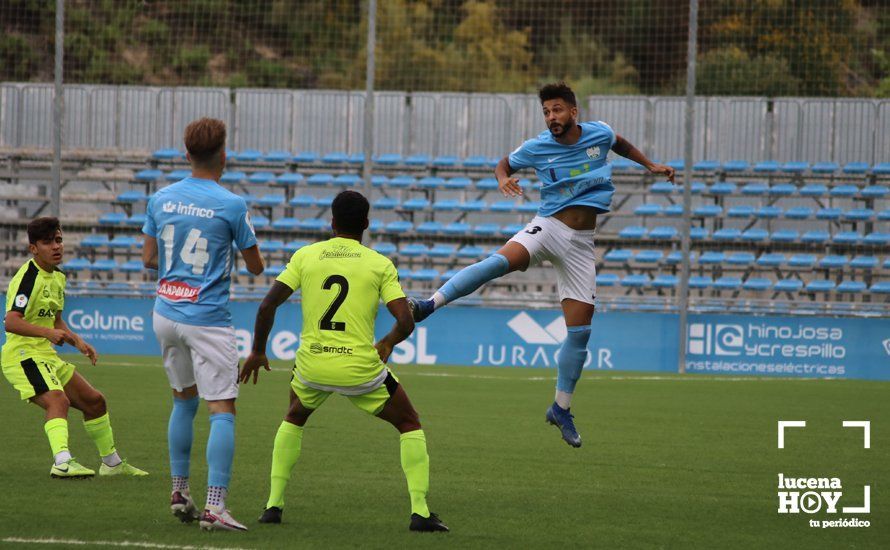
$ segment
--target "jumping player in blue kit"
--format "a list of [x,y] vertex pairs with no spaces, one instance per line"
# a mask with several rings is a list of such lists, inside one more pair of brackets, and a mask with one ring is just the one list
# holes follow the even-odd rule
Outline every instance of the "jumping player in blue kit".
[[[159,279],[153,317],[153,327],[161,347],[164,365],[174,397],[168,429],[168,438],[172,481],[171,510],[182,522],[200,519],[201,528],[220,530],[247,530],[224,508],[234,453],[235,436],[234,432],[235,400],[238,395],[239,356],[228,303],[234,245],[240,252],[249,271],[257,275],[262,273],[264,266],[245,201],[218,184],[225,165],[226,128],[221,120],[203,118],[190,123],[185,130],[184,140],[192,170],[192,176],[158,191],[147,204],[143,261],[146,267],[157,269]],[[194,419],[200,398],[206,400],[210,414],[210,430],[207,447],[208,477],[207,503],[202,514],[198,513],[189,491],[189,471]]]
[[516,270],[523,271],[548,259],[555,269],[560,300],[567,328],[567,335],[559,352],[555,400],[546,413],[546,421],[560,428],[563,439],[572,447],[581,447],[581,440],[570,412],[571,398],[587,357],[596,290],[594,237],[597,215],[609,212],[614,191],[607,155],[610,150],[640,164],[651,173],[665,176],[673,182],[674,170],[666,165],[654,163],[604,122],[577,122],[578,109],[574,92],[563,83],[545,85],[539,92],[544,119],[548,130],[525,142],[499,162],[495,170],[499,189],[507,198],[523,194],[516,178],[510,176],[522,168],[533,168],[542,184],[541,194],[542,204],[536,217],[493,255],[462,270],[450,279],[427,300],[409,299],[415,321],[420,322],[444,305],[473,292],[485,283]]

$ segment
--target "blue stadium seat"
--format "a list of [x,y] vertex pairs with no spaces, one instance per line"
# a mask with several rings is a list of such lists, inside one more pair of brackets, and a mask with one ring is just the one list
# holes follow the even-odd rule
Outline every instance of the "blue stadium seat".
[[363,165],[365,158],[364,153],[350,153],[347,158],[347,163],[353,165]]
[[368,229],[369,233],[380,233],[384,231],[385,227],[384,223],[379,219],[371,219],[369,225]]
[[285,270],[286,266],[282,264],[273,264],[266,267],[263,274],[268,277],[276,277],[282,273]]
[[[665,258],[665,263],[669,265],[676,265],[682,263],[682,251],[678,250],[674,250],[669,253]],[[696,262],[698,256],[696,252],[690,250],[690,263]]]
[[634,209],[634,215],[641,216],[654,216],[659,215],[662,211],[662,206],[658,204],[647,204],[645,203],[638,206]]
[[110,247],[116,249],[125,249],[134,248],[138,246],[140,242],[134,236],[122,235],[118,235],[108,242]]
[[782,279],[777,281],[773,289],[778,292],[798,292],[803,286],[803,282],[798,279]]
[[849,259],[847,256],[839,255],[827,255],[819,260],[818,265],[820,268],[831,269],[836,269],[845,267],[849,263]]
[[421,243],[410,243],[402,246],[399,250],[399,254],[406,257],[417,258],[423,257],[427,255],[429,248],[425,245]]
[[473,181],[466,177],[453,177],[446,180],[444,187],[446,189],[455,190],[459,190],[468,189],[471,185]]
[[487,205],[486,201],[482,200],[474,200],[465,202],[459,204],[458,209],[464,212],[479,212],[483,211],[487,209]]
[[742,286],[742,279],[738,277],[724,276],[714,280],[713,287],[718,290],[733,291],[740,290]]
[[878,199],[886,197],[890,193],[890,189],[888,187],[881,185],[871,185],[866,187],[861,190],[860,194],[863,198],[867,198]]
[[292,158],[293,162],[300,164],[309,164],[317,162],[318,158],[318,153],[311,151],[306,151],[299,153]]
[[285,200],[284,195],[276,194],[266,194],[258,199],[256,202],[256,206],[267,207],[274,207],[279,206],[284,204]]
[[248,149],[236,153],[233,155],[233,159],[239,162],[255,162],[261,158],[262,154],[259,150]]
[[787,183],[780,183],[774,185],[769,188],[768,193],[771,196],[790,196],[797,193],[798,189],[795,185]]
[[440,177],[428,176],[420,179],[417,184],[419,188],[428,189],[434,189],[443,188],[445,184],[445,179]]
[[713,235],[714,240],[721,241],[732,241],[739,240],[742,235],[741,230],[734,228],[723,228],[714,232]]
[[700,227],[690,227],[690,240],[697,241],[704,240],[708,238],[709,232],[706,228]]
[[738,172],[747,171],[750,165],[747,161],[743,160],[732,160],[723,163],[722,167],[724,171],[729,172]]
[[718,265],[723,263],[726,258],[725,254],[723,252],[715,251],[704,251],[698,259],[698,263],[702,265]]
[[713,279],[709,276],[690,276],[688,282],[689,288],[694,289],[708,289],[713,283]]
[[714,171],[720,168],[720,162],[713,160],[705,160],[694,163],[693,168],[694,171]]
[[799,193],[801,196],[812,197],[822,197],[828,194],[828,189],[826,185],[820,184],[807,184],[799,189]]
[[619,275],[612,273],[605,273],[599,274],[599,272],[596,276],[596,283],[597,287],[612,287],[617,285],[620,279]]
[[874,211],[870,209],[864,208],[857,208],[842,212],[842,217],[844,220],[853,221],[867,221],[871,219],[874,215]]
[[492,212],[505,213],[509,213],[514,211],[516,207],[516,204],[514,200],[503,200],[501,201],[497,201],[492,203],[489,208]]
[[881,162],[873,166],[872,171],[875,175],[886,175],[890,174],[890,162]]
[[818,162],[812,165],[811,170],[813,173],[824,174],[832,174],[836,172],[839,168],[838,164],[834,162]]
[[[658,274],[651,282],[651,287],[658,289],[669,289],[676,288],[678,284],[679,278],[673,275],[663,274]],[[596,282],[599,283],[599,280]]]
[[851,162],[846,164],[843,168],[843,173],[848,174],[863,174],[867,173],[870,167],[869,163],[861,162]]
[[305,180],[304,176],[299,173],[289,172],[285,172],[280,175],[275,179],[275,183],[281,185],[287,185],[292,186],[301,185]]
[[755,210],[754,206],[748,205],[734,205],[729,208],[727,212],[728,217],[735,218],[748,218],[753,217]]
[[877,216],[877,220],[882,221],[890,221],[890,209],[886,209],[879,212],[878,212]]
[[257,216],[251,215],[251,221],[255,229],[266,229],[269,225],[269,219],[264,216]]
[[[260,240],[258,244],[260,251],[269,253],[280,252],[284,249],[284,242],[280,240]],[[272,223],[273,227],[275,226],[275,222]]]
[[683,215],[683,204],[671,204],[662,209],[662,214],[670,217],[678,217]]
[[275,180],[275,175],[270,172],[261,171],[252,173],[248,178],[248,183],[252,184],[263,185],[268,184]]
[[141,202],[146,200],[146,195],[144,192],[136,190],[132,190],[119,194],[116,198],[117,202],[132,203],[136,203]]
[[649,191],[654,194],[669,194],[673,192],[678,189],[674,184],[668,181],[660,181],[652,184]]
[[460,270],[461,269],[454,268],[456,269],[451,269],[446,271],[440,275],[440,282],[445,282],[456,275]]
[[665,164],[672,168],[676,171],[684,170],[685,166],[685,162],[684,159],[673,159],[663,164]]
[[621,286],[631,288],[644,288],[648,286],[650,282],[650,277],[645,274],[631,274],[625,276],[620,283]]
[[321,162],[327,164],[341,164],[346,163],[348,159],[348,155],[344,152],[333,152],[322,155]]
[[412,272],[410,276],[410,280],[421,282],[427,282],[434,281],[439,278],[439,271],[435,269],[431,268],[424,268]]
[[877,268],[878,264],[878,259],[873,256],[865,256],[861,255],[859,256],[855,256],[850,262],[850,267],[854,269],[873,269]]
[[134,175],[134,180],[138,182],[151,183],[155,182],[159,180],[163,177],[163,171],[156,169],[145,169],[141,170]]
[[843,231],[835,234],[832,239],[832,242],[840,244],[856,244],[862,241],[863,237],[860,233],[853,231]]
[[781,171],[787,173],[802,173],[808,170],[810,167],[809,163],[805,162],[786,162],[781,166]]
[[832,187],[829,192],[830,197],[852,197],[858,194],[859,190],[858,186],[854,185],[839,185],[841,186]]
[[825,220],[839,220],[842,213],[841,209],[837,208],[820,208],[816,213],[816,219]]
[[890,244],[890,233],[882,232],[872,232],[865,236],[863,243],[867,245],[871,245],[884,246]]
[[292,217],[280,217],[282,218],[277,218],[271,223],[271,227],[276,230],[289,231],[295,230],[300,226],[300,222],[296,219]]
[[118,264],[115,260],[111,259],[98,259],[92,263],[89,267],[90,271],[101,272],[110,272],[115,270],[118,268]]
[[272,150],[262,155],[261,158],[264,162],[273,163],[285,163],[289,161],[291,157],[290,153],[286,151],[278,150]]
[[800,241],[804,243],[817,244],[822,244],[828,241],[830,237],[828,231],[816,230],[804,232],[801,237]]
[[390,257],[395,255],[397,251],[396,245],[390,242],[383,241],[376,243],[372,246],[372,249],[385,256]]
[[516,210],[521,213],[536,213],[540,209],[541,205],[541,201],[527,201],[525,202],[521,202],[517,205]]
[[387,166],[393,166],[398,164],[402,162],[402,156],[397,153],[385,153],[373,158],[373,162],[380,165]]
[[441,222],[433,221],[427,221],[419,224],[416,228],[417,233],[423,235],[435,235],[443,231],[443,225]]
[[763,173],[771,173],[778,172],[780,168],[780,164],[775,161],[763,161],[756,163],[753,169],[754,172]]
[[753,264],[755,260],[754,254],[749,252],[735,252],[727,255],[726,259],[726,263],[730,265],[743,266],[747,266]]
[[[704,182],[700,181],[693,181],[690,186],[690,191],[692,195],[698,194],[702,194],[707,190],[707,186]],[[676,187],[677,194],[683,194],[683,186],[681,185]]]
[[88,270],[92,264],[87,259],[81,258],[74,258],[69,260],[62,265],[62,270],[71,272]]
[[355,174],[340,174],[334,178],[333,185],[344,187],[357,187],[362,185],[363,181],[361,177]]
[[603,258],[605,262],[610,263],[625,263],[629,261],[633,256],[633,252],[628,249],[613,249],[606,253]]
[[756,265],[763,267],[779,267],[785,264],[786,258],[784,254],[780,253],[765,253],[760,256],[756,261]]
[[172,148],[163,148],[156,150],[152,153],[152,157],[159,160],[174,160],[178,159],[182,157],[182,153],[178,149]]
[[329,208],[332,204],[334,197],[330,195],[321,197],[315,199],[314,204],[316,207],[325,208]]
[[477,156],[473,156],[467,157],[462,161],[462,166],[469,168],[482,168],[486,166],[487,162],[487,158],[483,156]]
[[389,185],[389,177],[382,175],[375,175],[371,177],[372,186],[377,188],[387,186]]
[[750,278],[742,283],[742,287],[744,290],[755,291],[762,291],[769,290],[773,285],[772,281],[766,278]]
[[80,242],[80,246],[94,248],[104,247],[109,245],[109,239],[107,235],[101,234],[89,234],[84,237]]
[[780,229],[773,232],[770,236],[770,241],[778,243],[783,243],[794,242],[799,238],[800,234],[797,230],[784,229]]
[[400,175],[394,177],[389,180],[388,185],[389,187],[404,188],[410,187],[416,185],[416,178],[410,176],[404,175]]
[[718,195],[732,195],[737,191],[737,187],[735,183],[731,182],[716,182],[711,186],[710,190],[711,194]]
[[500,225],[495,223],[485,223],[476,225],[472,229],[472,234],[475,236],[485,237],[494,236],[498,234],[500,230]]
[[402,204],[402,208],[406,210],[411,210],[416,211],[428,209],[430,205],[430,200],[423,198],[413,198],[406,201]]
[[390,233],[405,233],[413,230],[413,226],[412,222],[399,220],[390,222],[385,225],[385,230]]
[[287,252],[292,253],[302,248],[311,244],[309,241],[302,240],[296,239],[298,240],[293,240],[286,243],[285,242],[284,249]]
[[182,180],[191,176],[191,170],[187,169],[178,169],[170,172],[165,175],[165,180],[169,182],[177,182]]
[[331,174],[321,173],[313,174],[305,181],[310,186],[326,186],[332,184],[334,178]]
[[321,219],[315,218],[310,218],[298,222],[298,228],[303,231],[310,231],[308,232],[320,231],[330,229],[330,225],[329,221]]
[[890,281],[882,281],[873,283],[869,289],[871,293],[880,294],[890,294]]
[[661,240],[668,240],[676,238],[678,233],[674,227],[668,226],[660,226],[652,229],[648,234],[649,238]]
[[118,267],[119,271],[126,273],[137,273],[141,272],[145,269],[143,264],[141,260],[130,260],[125,262]]
[[127,217],[124,213],[111,212],[101,215],[98,220],[99,225],[117,225],[122,224],[126,221]]
[[646,228],[639,226],[629,226],[622,229],[619,233],[619,238],[630,239],[641,239],[645,237],[648,232]]
[[313,207],[315,203],[315,199],[312,195],[298,195],[294,197],[289,201],[289,205],[294,207],[301,208],[308,208]]
[[437,156],[432,162],[432,166],[436,168],[453,168],[458,164],[459,160],[456,156]]
[[851,294],[855,294],[864,293],[867,288],[865,283],[861,281],[846,280],[837,285],[836,291],[840,293]]
[[485,251],[482,247],[473,245],[468,245],[462,247],[458,250],[456,254],[458,258],[469,259],[474,259],[484,257]]
[[386,210],[390,210],[398,207],[400,203],[398,199],[393,197],[380,197],[372,202],[372,207],[376,209]]
[[813,209],[808,207],[804,207],[796,206],[797,207],[792,207],[786,210],[783,216],[788,219],[792,219],[801,220],[810,218],[813,214]]
[[524,229],[525,224],[509,224],[504,226],[500,230],[500,235],[507,237],[511,237]]
[[476,189],[486,191],[490,191],[497,190],[498,186],[498,181],[494,178],[483,178],[476,181],[475,185]]
[[789,258],[788,263],[789,267],[804,268],[810,268],[814,266],[816,261],[815,255],[811,254],[794,254]]
[[430,165],[430,158],[428,155],[420,154],[414,154],[416,155],[411,155],[404,159],[404,164],[411,166],[422,167]]
[[445,225],[442,231],[448,235],[465,235],[469,233],[470,229],[470,225],[466,223],[458,222],[453,222]]
[[806,291],[811,292],[830,292],[835,289],[836,285],[834,281],[822,279],[815,279],[806,284]]
[[720,206],[714,205],[703,205],[698,207],[694,208],[693,215],[697,217],[716,217],[722,214],[723,210]]
[[781,207],[773,206],[762,206],[755,211],[755,217],[763,219],[774,219],[779,217],[783,213],[783,209]]
[[455,255],[457,249],[456,245],[451,244],[437,243],[428,251],[428,256],[432,258],[449,258]]
[[741,192],[743,195],[754,196],[761,196],[767,193],[769,188],[766,184],[758,182],[752,182],[754,183],[749,183],[742,187]]
[[641,263],[657,263],[661,260],[663,256],[663,252],[658,250],[642,250],[634,256],[634,261]]
[[455,211],[459,209],[460,203],[459,199],[441,199],[435,201],[432,206],[434,211]]

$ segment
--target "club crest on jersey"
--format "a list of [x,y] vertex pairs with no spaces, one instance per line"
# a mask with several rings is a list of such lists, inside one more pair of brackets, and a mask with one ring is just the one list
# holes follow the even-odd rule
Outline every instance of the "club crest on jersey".
[[173,202],[169,201],[163,204],[162,207],[163,212],[167,213],[171,213],[176,209],[176,205]]
[[197,301],[200,288],[192,286],[180,281],[168,281],[163,279],[159,281],[157,295],[170,301],[177,302],[195,302]]
[[596,159],[600,157],[601,153],[601,150],[599,146],[595,146],[597,147],[589,147],[586,151],[588,157],[592,159]]

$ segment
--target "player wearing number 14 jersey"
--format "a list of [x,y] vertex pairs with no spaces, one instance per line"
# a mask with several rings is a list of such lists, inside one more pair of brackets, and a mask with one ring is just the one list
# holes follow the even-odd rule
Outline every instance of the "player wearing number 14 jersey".
[[146,236],[142,259],[147,267],[157,269],[159,278],[153,318],[153,327],[161,347],[164,365],[173,393],[173,405],[168,427],[169,454],[172,479],[171,511],[182,521],[189,522],[200,518],[189,492],[189,470],[194,418],[201,397],[208,403],[210,430],[207,447],[208,477],[207,503],[199,521],[202,528],[222,530],[247,530],[224,508],[234,453],[234,403],[238,393],[238,352],[228,304],[230,277],[233,261],[233,243],[241,253],[250,272],[260,274],[264,268],[244,199],[221,187],[218,182],[225,165],[226,128],[222,121],[204,118],[191,123],[186,127],[184,139],[193,173],[190,177],[158,191],[149,202],[143,232]]

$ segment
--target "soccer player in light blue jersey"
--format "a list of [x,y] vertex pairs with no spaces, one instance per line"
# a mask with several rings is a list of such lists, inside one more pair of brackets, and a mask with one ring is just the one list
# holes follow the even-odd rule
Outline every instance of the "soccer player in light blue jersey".
[[[225,165],[226,128],[221,120],[203,118],[188,124],[184,139],[193,175],[157,192],[148,203],[144,234],[143,262],[147,268],[157,269],[159,279],[153,317],[153,328],[161,346],[164,365],[173,393],[173,405],[168,428],[168,438],[172,481],[171,510],[183,523],[199,519],[201,528],[212,530],[247,530],[226,509],[225,500],[231,474],[235,440],[234,426],[235,400],[238,394],[239,357],[228,303],[234,244],[240,252],[250,273],[258,275],[265,269],[245,201],[218,184]],[[194,420],[200,397],[207,402],[210,415],[210,430],[207,447],[208,485],[206,507],[199,515],[189,491],[189,472]]]
[[507,197],[522,195],[518,180],[511,175],[523,168],[533,168],[542,184],[541,194],[542,204],[535,218],[493,255],[460,271],[427,300],[408,299],[417,323],[444,305],[473,292],[483,284],[515,270],[523,271],[548,259],[555,268],[560,300],[568,332],[559,353],[555,401],[546,413],[546,421],[560,428],[563,439],[572,447],[581,447],[581,440],[570,412],[571,399],[586,360],[596,291],[594,237],[597,215],[609,212],[614,189],[607,155],[610,150],[638,163],[654,174],[663,175],[673,182],[673,168],[652,161],[603,121],[577,123],[578,109],[574,92],[563,83],[545,85],[539,92],[544,119],[548,130],[525,142],[499,162],[495,170],[500,190]]

